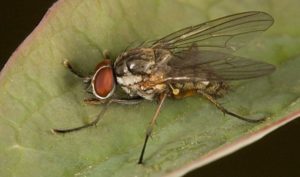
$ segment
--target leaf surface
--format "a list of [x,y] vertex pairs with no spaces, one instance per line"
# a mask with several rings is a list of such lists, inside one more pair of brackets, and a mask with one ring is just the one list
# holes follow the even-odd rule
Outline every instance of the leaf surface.
[[[194,168],[201,166],[242,147],[258,139],[267,133],[299,116],[300,108],[300,80],[299,76],[300,60],[300,25],[295,17],[298,13],[299,1],[293,0],[281,1],[269,0],[263,1],[255,0],[242,2],[237,0],[223,1],[203,0],[173,1],[169,0],[163,1],[114,0],[110,1],[98,0],[61,0],[52,7],[39,25],[14,53],[2,71],[0,77],[0,176],[114,176],[179,176]],[[273,27],[236,54],[241,56],[255,58],[277,65],[277,70],[271,76],[241,82],[235,86],[234,90],[219,101],[227,108],[245,116],[250,115],[266,115],[271,118],[260,124],[252,124],[238,120],[229,116],[225,116],[212,105],[200,97],[194,97],[181,100],[167,100],[161,113],[146,152],[144,167],[136,164],[144,138],[146,127],[156,108],[156,103],[146,101],[136,106],[112,105],[101,122],[95,127],[62,136],[50,134],[50,128],[68,128],[84,124],[96,117],[102,106],[91,106],[83,104],[83,98],[90,96],[85,92],[83,82],[63,67],[62,63],[66,58],[78,70],[87,75],[93,72],[95,65],[103,59],[102,52],[107,48],[114,58],[130,44],[158,38],[181,28],[201,23],[214,18],[250,10],[266,11],[274,16],[275,22]],[[282,8],[290,9],[282,14]]]

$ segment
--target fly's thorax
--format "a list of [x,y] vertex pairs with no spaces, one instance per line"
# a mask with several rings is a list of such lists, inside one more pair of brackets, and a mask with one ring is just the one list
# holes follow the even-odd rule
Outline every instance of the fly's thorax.
[[132,49],[122,53],[122,54],[118,56],[114,64],[115,72],[117,76],[122,76],[130,74],[131,75],[139,75],[150,74],[151,70],[151,69],[155,63],[155,57],[154,50],[150,48],[135,48],[137,49]]
[[118,56],[114,64],[114,68],[117,82],[123,89],[125,92],[131,96],[140,96],[144,98],[150,100],[154,98],[157,94],[162,92],[166,87],[166,85],[158,82],[158,80],[163,80],[166,64],[170,57],[170,55],[167,51],[154,49],[150,48],[135,48],[127,51]]

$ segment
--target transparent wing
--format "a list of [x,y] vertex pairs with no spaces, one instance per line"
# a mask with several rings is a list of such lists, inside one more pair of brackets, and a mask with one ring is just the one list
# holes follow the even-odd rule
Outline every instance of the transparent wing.
[[254,60],[236,56],[231,55],[231,54],[213,51],[209,51],[189,50],[191,51],[186,51],[174,56],[168,63],[170,69],[167,75],[167,80],[180,81],[190,80],[188,81],[196,81],[219,80],[221,81],[226,80],[234,80],[247,79],[254,78],[266,75],[274,71],[275,67],[270,64]]
[[170,34],[158,40],[152,44],[152,48],[160,48],[167,49],[173,52],[173,53],[177,53],[189,49],[192,45],[202,50],[214,50],[225,52],[230,52],[234,51],[238,49],[244,45],[255,36],[268,29],[272,25],[274,21],[272,17],[268,14],[264,12],[254,11],[240,13],[227,16],[206,22],[198,25],[185,28]]

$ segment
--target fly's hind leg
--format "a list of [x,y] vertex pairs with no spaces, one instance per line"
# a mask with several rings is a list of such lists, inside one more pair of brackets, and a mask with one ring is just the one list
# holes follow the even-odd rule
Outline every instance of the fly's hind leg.
[[219,103],[218,103],[216,99],[213,98],[213,97],[201,90],[197,90],[198,94],[199,93],[207,99],[212,103],[220,110],[225,114],[227,114],[239,119],[249,122],[255,123],[263,121],[267,118],[263,117],[256,119],[247,118],[239,115],[230,111],[225,108]]

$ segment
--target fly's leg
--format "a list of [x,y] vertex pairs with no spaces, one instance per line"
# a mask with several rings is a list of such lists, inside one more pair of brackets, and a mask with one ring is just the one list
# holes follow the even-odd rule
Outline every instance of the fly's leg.
[[86,98],[85,100],[84,98],[84,103],[91,105],[96,105],[105,104],[103,103],[107,102],[107,100],[103,100],[95,98]]
[[109,101],[107,102],[106,102],[104,106],[98,115],[93,121],[89,123],[78,127],[66,129],[51,129],[52,132],[56,133],[65,134],[63,133],[68,133],[80,130],[86,128],[96,125],[103,116],[106,111],[108,108],[108,106],[112,103]]
[[66,129],[51,129],[52,132],[57,133],[63,134],[64,133],[68,133],[76,131],[93,126],[97,124],[101,119],[105,113],[111,103],[115,103],[131,105],[140,103],[142,100],[141,98],[123,99],[111,99],[107,101],[107,100],[104,101],[99,99],[93,98],[88,98],[90,99],[85,99],[84,101],[89,104],[104,104],[104,106],[98,115],[93,121],[89,123],[78,127]]
[[260,122],[265,120],[267,118],[263,117],[258,119],[252,119],[244,117],[230,111],[225,108],[220,104],[218,103],[216,99],[213,98],[213,97],[201,90],[197,90],[198,94],[199,93],[207,99],[212,103],[220,110],[225,114],[227,114],[242,120],[249,122],[255,123]]
[[[143,100],[143,99],[139,97],[140,98],[114,98],[110,100],[113,103],[115,103],[127,105],[133,105],[141,103]],[[105,100],[103,100],[95,98],[86,98],[88,99],[84,99],[84,101],[86,104],[97,105],[105,103]]]
[[102,53],[104,58],[105,59],[110,59],[110,52],[106,49],[105,50],[104,49]]
[[83,75],[77,71],[75,70],[74,69],[71,64],[70,64],[68,60],[64,60],[64,61],[63,63],[66,68],[70,70],[73,74],[82,79],[83,79],[83,82],[86,83],[90,83],[91,79],[92,78]]
[[155,113],[152,119],[151,120],[149,125],[146,131],[146,134],[144,142],[141,153],[139,159],[138,164],[142,164],[143,162],[143,158],[145,151],[148,140],[152,133],[156,120],[157,119],[163,104],[167,96],[167,94],[165,93],[163,93],[160,98],[159,103],[159,104]]
[[127,105],[133,105],[141,103],[144,99],[139,97],[139,98],[124,99],[118,99],[116,98],[112,99],[112,102],[115,103]]
[[[91,82],[91,77],[82,75],[81,73],[75,70],[69,62],[68,60],[64,60],[63,63],[64,66],[68,69],[75,75],[80,78],[83,79],[83,82],[88,84],[89,83]],[[104,50],[103,53],[104,59],[110,59],[110,54],[108,50]]]

